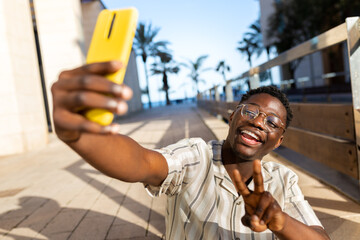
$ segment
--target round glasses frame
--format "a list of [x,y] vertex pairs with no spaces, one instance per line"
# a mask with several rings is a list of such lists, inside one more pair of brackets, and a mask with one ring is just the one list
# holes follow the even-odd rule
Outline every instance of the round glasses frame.
[[237,107],[237,109],[240,108],[240,112],[242,117],[247,119],[250,120],[254,120],[261,114],[265,115],[264,116],[263,120],[264,125],[269,132],[274,132],[280,130],[278,129],[283,129],[284,133],[285,131],[285,127],[283,127],[284,125],[281,119],[275,116],[274,117],[278,119],[279,119],[280,123],[283,126],[280,126],[274,125],[278,128],[273,128],[268,126],[267,121],[267,117],[269,117],[269,115],[261,111],[260,110],[258,106],[253,106],[256,107],[258,111],[256,112],[252,112],[256,115],[252,116],[254,117],[244,116],[245,114],[243,113],[244,107],[248,106],[252,106],[254,105],[244,104],[239,104]]

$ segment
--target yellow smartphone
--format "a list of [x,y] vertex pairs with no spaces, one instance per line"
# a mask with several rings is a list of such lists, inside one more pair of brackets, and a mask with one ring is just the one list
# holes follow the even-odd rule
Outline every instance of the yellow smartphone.
[[[135,34],[138,16],[138,11],[134,8],[125,8],[127,9],[110,10],[106,9],[101,11],[98,17],[88,52],[86,60],[87,63],[101,62],[106,61],[117,60],[122,63],[123,67],[117,72],[106,76],[109,80],[118,84],[122,83],[124,78]],[[112,122],[114,117],[113,113],[103,109],[90,109],[84,113],[86,118],[103,126],[108,125]]]

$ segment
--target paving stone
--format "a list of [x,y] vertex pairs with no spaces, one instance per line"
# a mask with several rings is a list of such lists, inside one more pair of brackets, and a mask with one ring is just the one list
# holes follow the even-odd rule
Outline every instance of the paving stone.
[[61,239],[61,237],[63,237],[62,239],[66,239],[70,236],[74,229],[80,222],[84,217],[86,213],[88,210],[84,209],[68,208],[61,208],[61,209],[58,215],[48,223],[46,227],[39,233],[41,234],[48,237],[48,239],[55,239],[53,238]]
[[141,239],[145,239],[147,230],[140,224],[132,222],[128,222],[124,221],[123,223],[118,224],[114,224],[110,229],[106,238],[107,239],[113,239],[111,240],[120,239],[137,239],[135,238]]
[[343,218],[337,217],[326,219],[323,220],[322,223],[328,234],[330,235],[331,239],[338,240],[338,239],[349,240],[358,240],[360,235],[360,215],[356,216],[354,216],[347,218]]

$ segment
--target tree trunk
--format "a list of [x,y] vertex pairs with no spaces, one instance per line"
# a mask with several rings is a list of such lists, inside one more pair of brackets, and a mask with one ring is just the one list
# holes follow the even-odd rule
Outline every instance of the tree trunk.
[[224,70],[222,73],[225,84],[226,84],[227,79],[226,78]]
[[152,106],[150,96],[149,89],[149,85],[148,74],[147,70],[146,61],[144,63],[145,74],[146,80],[146,89],[147,87],[146,91],[148,98],[149,107],[151,110]]
[[166,105],[171,105],[171,102],[170,101],[168,92],[169,88],[167,79],[167,75],[166,72],[163,72],[163,90],[165,91],[166,97]]
[[248,60],[250,68],[252,68],[251,54],[248,52]]
[[[271,85],[274,85],[272,76],[271,69],[266,70],[268,71]],[[270,46],[267,46],[266,48],[267,56],[267,60],[270,61]]]
[[198,85],[198,81],[196,80],[195,82],[197,91],[197,95],[199,95],[200,94]]
[[293,81],[290,86],[291,89],[297,89],[297,82],[295,78],[295,72],[296,68],[295,65],[294,67],[295,63],[291,62],[288,64],[289,70],[289,74],[290,72],[291,79],[293,79]]

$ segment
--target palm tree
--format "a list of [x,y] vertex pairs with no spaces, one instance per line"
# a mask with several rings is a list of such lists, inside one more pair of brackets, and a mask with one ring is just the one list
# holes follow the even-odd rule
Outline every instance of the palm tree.
[[223,77],[225,84],[227,79],[226,78],[225,72],[227,72],[225,71],[230,72],[230,67],[228,64],[227,66],[224,60],[223,60],[221,61],[220,61],[215,69],[216,71],[221,73]]
[[166,97],[166,105],[170,105],[169,93],[168,76],[169,73],[173,73],[177,74],[178,73],[180,69],[173,59],[172,55],[168,52],[163,52],[159,51],[155,54],[160,58],[160,62],[155,62],[152,66],[151,71],[153,75],[157,75],[161,74],[162,76],[163,86],[161,90],[165,91]]
[[238,42],[239,46],[237,49],[238,50],[243,54],[245,53],[247,57],[247,58],[250,68],[252,68],[252,62],[251,58],[252,56],[255,52],[257,48],[257,45],[254,43],[253,43],[251,38],[247,37],[243,37],[243,39],[242,40]]
[[[240,51],[240,53],[245,53],[247,57],[247,58],[250,68],[252,68],[252,62],[251,58],[253,54],[256,51],[257,47],[255,43],[253,43],[251,38],[247,37],[243,37],[243,40],[238,42],[240,46],[236,49]],[[246,82],[250,90],[250,83],[248,78],[246,81]]]
[[[268,46],[264,47],[263,42],[263,38],[261,30],[260,19],[257,20],[249,26],[250,31],[245,33],[245,37],[246,35],[254,45],[254,53],[255,51],[258,57],[259,57],[265,48],[266,50],[268,62],[270,59],[270,50],[271,46]],[[273,85],[272,75],[270,69],[269,72],[266,74],[262,74],[265,76],[269,76],[270,78],[271,85]]]
[[146,27],[145,23],[139,23],[138,27],[137,27],[133,44],[137,55],[142,57],[142,59],[144,63],[145,74],[146,80],[146,88],[145,92],[147,93],[148,97],[149,104],[149,108],[151,108],[151,102],[149,90],[149,81],[148,77],[147,66],[146,64],[148,56],[153,56],[161,49],[166,49],[166,47],[168,43],[167,41],[160,41],[154,42],[154,39],[158,33],[160,29],[161,28],[153,28],[150,22]]
[[260,56],[264,49],[263,43],[263,39],[261,31],[260,19],[257,20],[249,26],[250,31],[245,33],[244,35],[252,42],[253,46],[254,53],[256,53],[258,57]]
[[189,59],[187,63],[184,63],[180,64],[184,66],[189,69],[190,69],[191,72],[190,73],[188,76],[192,79],[196,86],[197,92],[198,95],[199,93],[199,82],[205,82],[204,80],[200,79],[199,78],[200,73],[204,72],[205,71],[210,70],[210,68],[203,68],[203,64],[206,59],[209,56],[207,55],[202,55],[195,60],[195,62],[193,62],[190,60]]

